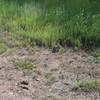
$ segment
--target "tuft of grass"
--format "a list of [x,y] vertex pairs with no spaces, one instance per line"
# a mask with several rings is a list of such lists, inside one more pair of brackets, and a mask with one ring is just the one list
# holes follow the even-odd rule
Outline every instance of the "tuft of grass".
[[0,54],[2,54],[7,51],[7,48],[4,43],[0,43]]
[[32,70],[34,67],[31,61],[30,61],[26,59],[21,59],[17,61],[15,61],[15,65],[19,68],[17,69],[28,70]]
[[81,90],[85,92],[89,92],[96,91],[100,92],[100,80],[83,80],[78,82],[77,83],[77,84],[74,88],[77,90]]

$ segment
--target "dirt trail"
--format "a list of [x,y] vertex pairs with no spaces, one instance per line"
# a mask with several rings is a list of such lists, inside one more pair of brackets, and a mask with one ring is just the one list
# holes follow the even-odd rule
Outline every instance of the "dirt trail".
[[[78,52],[74,52],[71,50],[67,50],[67,52],[62,54],[60,53],[54,53],[54,54],[49,51],[45,49],[39,49],[41,50],[35,48],[33,51],[28,50],[27,48],[22,48],[24,49],[19,49],[15,51],[11,54],[4,54],[0,56],[0,100],[99,100],[99,93],[97,92],[92,93],[88,93],[72,91],[72,87],[73,87],[75,82],[77,79],[77,75],[79,75],[79,79],[92,79],[90,78],[100,79],[100,63],[95,63],[97,64],[91,63],[89,63],[89,59],[92,57],[88,55],[88,54],[82,51]],[[34,71],[26,71],[20,70],[14,65],[13,61],[15,61],[19,59],[28,59],[37,67],[32,70]]]

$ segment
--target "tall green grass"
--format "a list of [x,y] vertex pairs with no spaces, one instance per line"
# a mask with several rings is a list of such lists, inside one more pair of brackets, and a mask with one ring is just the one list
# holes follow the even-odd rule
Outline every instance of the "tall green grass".
[[100,1],[98,0],[72,0],[0,0],[0,30],[9,32],[18,37],[22,37],[28,42],[33,45],[34,44],[41,46],[47,46],[51,47],[57,44],[59,44],[63,46],[75,46],[80,48],[83,47],[96,47],[100,46],[100,6],[99,8]]

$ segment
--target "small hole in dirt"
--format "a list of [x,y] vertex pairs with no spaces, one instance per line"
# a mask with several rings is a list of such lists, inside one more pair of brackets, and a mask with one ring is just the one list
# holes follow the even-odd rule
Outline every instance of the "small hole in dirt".
[[24,86],[20,86],[22,89],[29,90],[29,88]]
[[22,81],[21,84],[23,85],[27,85],[30,84],[26,81]]

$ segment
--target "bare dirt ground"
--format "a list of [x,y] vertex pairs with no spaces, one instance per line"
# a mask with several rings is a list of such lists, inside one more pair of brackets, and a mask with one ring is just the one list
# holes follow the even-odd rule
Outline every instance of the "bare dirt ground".
[[[5,53],[1,55],[0,56],[0,100],[100,100],[100,93],[95,91],[93,92],[86,92],[72,90],[74,85],[76,80],[81,79],[100,79],[100,63],[91,63],[92,56],[91,56],[83,51],[73,52],[73,51],[69,49],[64,53],[53,53],[50,51],[46,49],[34,47],[31,50],[27,48],[24,48],[18,49],[9,54]],[[32,64],[36,66],[32,71],[21,70],[17,68],[15,64],[14,65],[14,61],[19,60],[24,59],[29,59],[32,63]]]

